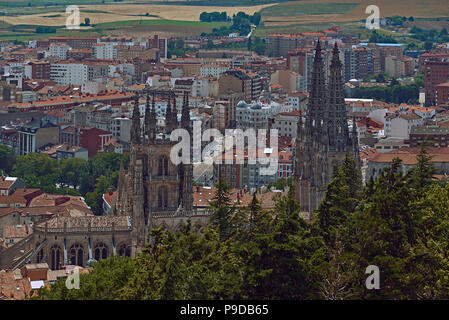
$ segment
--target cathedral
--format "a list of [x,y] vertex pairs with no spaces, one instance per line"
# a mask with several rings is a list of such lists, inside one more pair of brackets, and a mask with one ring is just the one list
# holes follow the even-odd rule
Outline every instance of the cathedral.
[[[147,95],[146,108],[143,128],[141,125],[137,96],[134,106],[132,119],[130,161],[128,170],[121,168],[118,184],[118,197],[113,214],[119,216],[130,215],[133,222],[132,240],[134,248],[142,248],[149,240],[148,235],[151,228],[161,225],[161,219],[169,217],[172,222],[174,218],[192,217],[193,211],[193,202],[192,183],[193,167],[192,163],[176,165],[170,160],[170,153],[172,148],[178,141],[170,141],[170,133],[178,127],[178,121],[176,103],[176,97],[173,91],[162,91],[152,90],[152,106],[150,106],[149,92]],[[156,132],[155,94],[167,99],[166,122],[165,132]],[[180,127],[187,130],[192,138],[192,130],[190,120],[188,93],[184,92]],[[182,218],[180,223],[186,222]]]
[[[37,222],[33,227],[33,232],[26,238],[0,253],[0,269],[17,269],[30,262],[47,262],[52,270],[57,270],[68,264],[83,266],[89,265],[94,260],[106,258],[114,254],[133,257],[151,240],[149,234],[151,229],[163,226],[173,232],[190,221],[202,227],[208,225],[210,215],[206,210],[193,208],[192,163],[175,165],[170,159],[171,148],[178,142],[170,140],[170,133],[180,126],[191,133],[191,128],[188,95],[184,92],[181,120],[178,124],[176,97],[173,91],[165,91],[149,90],[147,96],[145,116],[143,126],[141,124],[139,106],[139,96],[135,98],[132,120],[130,162],[126,171],[122,162],[118,184],[118,196],[110,215],[104,216],[55,216],[50,219]],[[167,100],[166,123],[165,132],[156,132],[155,95]]]
[[344,97],[342,75],[342,64],[339,58],[339,51],[336,43],[333,50],[328,79],[325,79],[324,64],[322,59],[320,42],[318,41],[315,51],[307,110],[304,117],[299,118],[297,129],[296,158],[293,180],[296,186],[296,198],[301,206],[301,212],[308,213],[310,219],[314,209],[317,209],[324,196],[327,184],[331,182],[334,167],[343,161],[347,153],[359,162],[358,141],[355,119],[353,119],[352,131],[350,135],[347,120],[347,115]]

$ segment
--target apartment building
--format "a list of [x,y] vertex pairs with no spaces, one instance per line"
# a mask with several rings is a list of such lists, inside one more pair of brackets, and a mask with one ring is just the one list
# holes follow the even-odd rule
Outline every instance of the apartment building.
[[424,67],[425,83],[425,97],[426,103],[435,104],[437,101],[437,85],[444,83],[449,82],[449,59],[443,59],[439,61],[432,61],[426,62]]
[[113,43],[97,43],[92,46],[92,56],[97,59],[117,59],[117,51],[115,48]]
[[58,62],[60,63],[51,64],[50,71],[50,79],[54,81],[59,85],[70,85],[68,84],[77,85],[81,85],[88,80],[88,66],[82,63],[68,62]]

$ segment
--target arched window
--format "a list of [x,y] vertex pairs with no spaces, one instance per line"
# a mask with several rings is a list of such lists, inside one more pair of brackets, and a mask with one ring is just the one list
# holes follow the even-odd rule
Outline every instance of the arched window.
[[159,156],[158,171],[158,175],[161,176],[167,176],[168,174],[168,159],[165,155],[160,157]]
[[160,208],[164,208],[168,207],[168,195],[167,188],[164,186],[163,186],[158,189],[158,207]]
[[52,270],[59,270],[61,265],[62,265],[62,252],[61,248],[57,245],[53,245],[50,250],[50,266]]
[[72,265],[74,265],[83,266],[83,262],[84,250],[82,245],[78,244],[74,244],[70,249],[70,261]]
[[103,243],[97,243],[94,250],[94,259],[98,261],[98,260],[102,259],[106,259],[108,256],[108,250],[107,246]]
[[[42,262],[44,254],[43,249],[39,250],[36,256],[36,263],[38,263]],[[36,248],[40,245],[38,244],[37,243]]]
[[130,257],[131,255],[131,248],[129,244],[123,243],[125,244],[120,245],[118,252],[119,256],[123,256]]

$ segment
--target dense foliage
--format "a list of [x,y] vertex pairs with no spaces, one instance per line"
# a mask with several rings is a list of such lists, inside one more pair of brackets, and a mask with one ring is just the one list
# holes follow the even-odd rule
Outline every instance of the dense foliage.
[[351,97],[358,98],[372,98],[389,103],[393,103],[400,104],[400,103],[417,104],[419,97],[419,92],[420,88],[424,86],[424,73],[420,73],[415,76],[414,83],[407,85],[399,84],[397,80],[393,79],[388,86],[382,87],[383,86],[365,87],[358,87],[352,90]]
[[374,43],[397,43],[397,41],[390,36],[388,35],[384,35],[379,33],[375,30],[373,30],[369,39],[369,42]]
[[[294,186],[284,195],[277,195],[275,210],[263,210],[255,195],[246,209],[231,204],[228,186],[223,182],[218,183],[216,194],[211,204],[212,223],[201,232],[190,223],[174,234],[161,228],[152,230],[152,242],[133,259],[114,257],[96,263],[90,274],[81,276],[81,289],[68,291],[64,285],[64,279],[58,280],[51,290],[41,289],[38,299],[441,299],[449,299],[449,240],[447,236],[449,216],[449,186],[433,181],[434,170],[424,148],[417,158],[419,164],[407,172],[402,172],[400,159],[395,159],[391,167],[384,169],[377,179],[370,179],[364,188],[361,184],[361,177],[354,160],[348,156],[336,170],[334,178],[327,188],[325,197],[309,223],[300,216],[300,207],[294,196]],[[371,264],[380,268],[380,290],[369,290],[365,288],[366,268]]]
[[232,33],[236,33],[241,36],[245,36],[249,34],[251,30],[251,24],[258,26],[261,21],[261,15],[258,11],[252,15],[249,15],[243,12],[239,12],[232,17],[232,26],[223,26],[219,28],[213,28],[212,33],[209,34],[205,33],[200,34],[203,36],[227,36]]
[[428,42],[433,43],[431,42],[442,43],[449,42],[449,37],[448,32],[446,28],[442,28],[439,32],[435,29],[427,30],[414,26],[409,32],[413,35],[410,37],[420,40],[424,42]]
[[[120,165],[122,160],[126,165],[129,161],[129,154],[123,155],[115,153],[100,153],[88,160],[76,158],[57,160],[51,159],[48,155],[40,153],[32,153],[14,158],[10,156],[0,147],[0,168],[8,172],[13,176],[20,178],[28,188],[40,188],[45,192],[59,194],[81,195],[86,198],[86,202],[92,209],[95,214],[102,214],[102,196],[110,187],[115,188],[117,187]],[[6,164],[2,161],[6,157]],[[12,168],[10,171],[6,168]]]
[[206,12],[202,12],[200,15],[200,21],[205,22],[221,22],[230,21],[230,18],[228,17],[226,12],[225,11],[223,12],[209,12],[211,13]]
[[6,175],[10,173],[15,162],[16,157],[14,152],[12,148],[8,146],[4,145],[0,145],[0,171],[1,169],[3,175]]

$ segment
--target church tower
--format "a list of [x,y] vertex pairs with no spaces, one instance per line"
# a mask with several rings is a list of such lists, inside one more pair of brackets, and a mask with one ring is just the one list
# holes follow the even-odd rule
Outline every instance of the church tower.
[[324,196],[326,187],[332,179],[334,166],[339,164],[344,159],[347,152],[358,159],[358,147],[357,138],[350,137],[349,133],[343,88],[342,73],[342,65],[339,59],[339,52],[336,44],[334,48],[329,73],[329,77],[326,85],[324,65],[321,53],[321,45],[318,41],[315,51],[307,110],[305,116],[298,119],[295,169],[293,180],[296,186],[296,199],[300,203],[302,212],[308,212],[311,218],[312,211],[317,208]]
[[[192,163],[175,165],[170,159],[171,148],[178,142],[170,140],[171,132],[178,127],[177,115],[175,103],[176,97],[173,91],[148,90],[145,110],[144,127],[141,126],[138,95],[136,97],[133,110],[131,134],[130,161],[128,171],[121,165],[118,187],[118,198],[113,213],[117,215],[131,215],[133,228],[132,235],[132,255],[139,251],[149,240],[149,232],[154,226],[157,219],[168,221],[175,219],[178,215],[191,216],[193,208],[193,194],[192,184],[193,168]],[[165,132],[158,132],[156,114],[156,95],[167,101],[166,118],[166,127]],[[185,92],[180,125],[191,133],[190,116],[187,94]],[[150,104],[150,93],[153,95]]]

